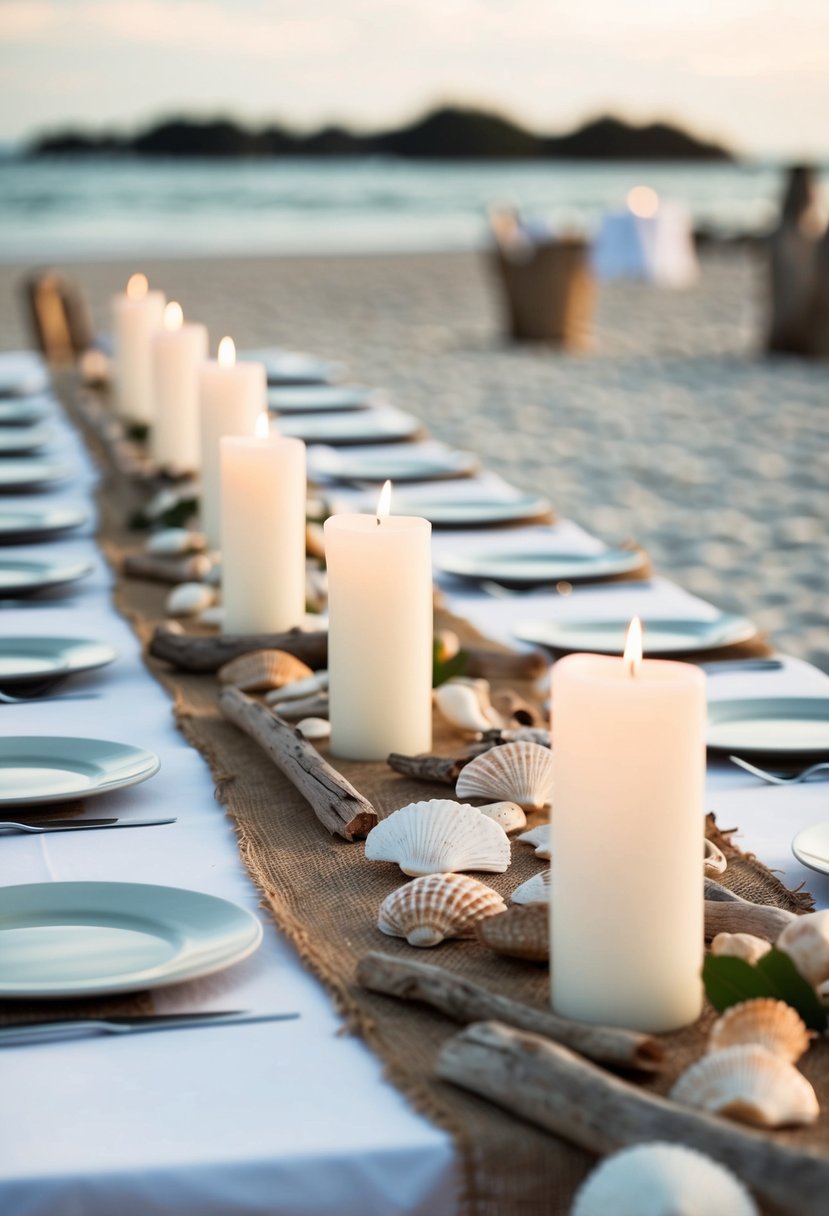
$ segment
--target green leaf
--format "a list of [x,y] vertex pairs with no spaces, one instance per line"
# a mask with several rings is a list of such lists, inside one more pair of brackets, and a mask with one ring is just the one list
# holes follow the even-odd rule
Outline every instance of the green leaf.
[[150,431],[149,425],[145,423],[135,422],[127,423],[126,430],[127,437],[131,440],[139,443],[145,442],[149,439]]
[[703,965],[703,979],[707,996],[712,1005],[720,1012],[734,1004],[761,996],[771,995],[768,990],[768,981],[750,964],[744,960],[736,957],[707,955]]
[[827,1026],[827,1011],[810,985],[797,971],[788,955],[773,948],[753,966],[742,959],[726,956],[706,956],[703,967],[703,977],[706,993],[711,1003],[719,1012],[739,1002],[760,997],[769,997],[782,1000],[796,1009],[808,1027],[823,1032]]
[[469,658],[469,654],[462,649],[449,659],[443,660],[439,658],[440,643],[439,639],[435,639],[433,646],[433,656],[432,687],[435,688],[452,678],[462,676],[466,669]]
[[756,970],[764,976],[772,989],[772,993],[797,1009],[807,1026],[811,1029],[821,1032],[827,1029],[827,1010],[810,984],[797,970],[789,955],[774,948],[756,962]]

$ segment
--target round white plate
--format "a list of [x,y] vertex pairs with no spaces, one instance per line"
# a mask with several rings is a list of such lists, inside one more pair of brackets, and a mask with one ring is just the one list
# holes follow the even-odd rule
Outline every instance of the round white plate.
[[421,516],[429,520],[435,528],[466,528],[491,527],[529,522],[546,518],[551,510],[551,502],[541,497],[528,495],[508,500],[490,498],[450,500],[441,498],[429,499],[424,497],[397,497],[392,500],[392,514]]
[[50,413],[50,406],[48,398],[42,397],[0,399],[0,427],[27,427],[38,423]]
[[111,646],[93,641],[61,637],[37,636],[0,636],[0,690],[36,685],[46,685],[74,674],[90,671],[109,664],[118,656]]
[[[756,626],[748,619],[728,614],[722,614],[713,620],[705,621],[688,619],[650,620],[645,619],[643,633],[644,654],[649,656],[689,654],[749,640],[756,635]],[[558,651],[622,655],[629,621],[580,620],[566,621],[535,620],[520,623],[512,631],[517,638]]]
[[271,387],[268,392],[268,404],[271,411],[280,414],[314,414],[319,412],[352,411],[361,410],[384,403],[382,391],[360,385],[334,385],[324,384],[287,387]]
[[72,473],[72,469],[66,464],[58,461],[42,459],[8,458],[0,458],[0,493],[14,493],[36,489],[68,478]]
[[31,805],[86,798],[143,782],[159,771],[160,761],[154,753],[129,745],[102,740],[57,736],[0,736],[0,806]]
[[795,857],[804,865],[820,873],[829,874],[829,822],[820,822],[811,825],[798,833],[792,842],[792,851]]
[[743,757],[776,755],[807,756],[829,755],[829,698],[762,697],[709,702],[708,710],[707,743],[710,748],[735,754]]
[[440,480],[473,476],[480,467],[475,456],[469,453],[451,450],[425,453],[402,446],[396,450],[371,453],[350,454],[333,451],[314,456],[312,476],[348,483],[381,483],[390,478],[394,483]]
[[72,562],[0,559],[0,598],[20,596],[55,587],[80,579],[92,572],[93,566],[87,562]]
[[422,433],[422,425],[418,419],[407,413],[389,408],[385,409],[324,413],[309,416],[293,415],[281,417],[277,424],[279,434],[300,439],[309,444],[319,443],[334,446],[392,443],[414,440]]
[[443,572],[468,581],[494,581],[507,588],[528,588],[563,582],[575,583],[597,581],[635,572],[643,566],[645,555],[641,550],[609,549],[592,554],[534,551],[491,551],[468,554],[449,554],[438,560],[438,566]]
[[321,359],[306,353],[273,348],[264,348],[239,352],[238,359],[245,361],[261,362],[265,365],[268,385],[293,386],[335,383],[344,379],[347,372],[345,365],[339,362]]
[[4,354],[0,360],[0,398],[14,398],[43,393],[50,386],[48,373],[42,364],[27,354],[17,355],[13,353]]
[[0,545],[30,543],[54,537],[84,525],[89,517],[85,508],[78,506],[60,506],[4,507],[0,502]]
[[0,998],[65,998],[128,992],[170,985],[214,973],[247,957],[261,944],[262,925],[251,913],[229,901],[195,891],[149,884],[110,882],[53,882],[0,887]]
[[0,428],[0,457],[26,455],[35,453],[47,446],[51,438],[51,433],[49,428],[45,426],[29,426],[23,427]]

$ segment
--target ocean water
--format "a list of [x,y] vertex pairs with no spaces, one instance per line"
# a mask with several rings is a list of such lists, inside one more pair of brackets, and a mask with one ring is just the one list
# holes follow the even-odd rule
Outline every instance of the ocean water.
[[784,170],[774,163],[715,164],[499,163],[441,164],[378,159],[241,161],[33,160],[0,159],[0,260],[5,262],[143,256],[188,256],[372,252],[478,248],[486,238],[486,207],[499,202],[513,203],[563,229],[593,232],[604,210],[621,204],[630,188],[642,183],[687,206],[695,222],[725,235],[767,228],[775,215]]

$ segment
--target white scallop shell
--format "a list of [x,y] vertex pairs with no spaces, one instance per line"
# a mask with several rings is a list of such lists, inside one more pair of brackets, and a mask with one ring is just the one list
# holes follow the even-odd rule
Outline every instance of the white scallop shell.
[[483,918],[505,911],[504,900],[493,889],[467,875],[441,873],[419,877],[399,888],[386,897],[379,910],[378,925],[381,931],[391,936],[404,937],[412,946],[431,947],[446,939],[474,936],[474,926]]
[[544,871],[533,876],[515,889],[510,897],[510,903],[522,905],[548,904],[551,890],[551,870],[548,866]]
[[491,707],[489,685],[486,680],[468,680],[459,678],[450,680],[436,688],[433,695],[435,705],[444,720],[459,731],[466,734],[476,734],[504,725],[504,719]]
[[829,909],[797,917],[787,926],[777,939],[775,946],[789,955],[801,975],[816,988],[829,978]]
[[456,786],[456,792],[459,797],[476,797],[514,801],[525,809],[540,809],[550,804],[552,796],[553,772],[552,752],[536,743],[520,741],[497,746],[476,757],[461,770]]
[[684,1146],[656,1141],[627,1148],[608,1157],[589,1175],[576,1194],[570,1216],[759,1216],[757,1207],[741,1182],[727,1169],[707,1156]]
[[550,860],[552,855],[551,847],[551,827],[548,823],[539,826],[521,834],[518,838],[520,842],[530,845],[534,850],[537,857],[544,860]]
[[502,801],[483,805],[477,808],[480,813],[500,824],[507,834],[517,831],[526,826],[526,816],[522,808],[515,803]]
[[748,1044],[729,1047],[705,1056],[689,1067],[676,1082],[669,1096],[675,1101],[756,1126],[771,1128],[807,1124],[815,1121],[819,1113],[818,1100],[810,1083],[793,1065],[761,1046]]
[[712,877],[724,873],[727,868],[727,860],[724,854],[712,841],[704,839],[704,873]]
[[330,737],[331,731],[331,723],[326,719],[318,717],[308,717],[302,719],[297,723],[296,728],[303,736],[307,740],[312,741],[321,740]]
[[407,804],[373,827],[366,840],[365,856],[368,860],[397,862],[406,875],[415,876],[471,870],[504,873],[510,862],[510,846],[508,838],[500,825],[484,816],[473,806],[442,799]]
[[710,1031],[707,1047],[709,1053],[740,1044],[751,1043],[759,1045],[793,1065],[807,1051],[812,1037],[803,1020],[795,1009],[784,1001],[761,996],[729,1007],[717,1020]]
[[206,544],[205,535],[182,528],[167,528],[159,531],[151,535],[145,544],[146,551],[150,554],[158,556],[175,556],[204,551]]
[[772,949],[771,943],[765,939],[746,933],[729,933],[723,932],[716,935],[711,942],[711,953],[716,956],[726,956],[740,958],[752,965]]
[[194,616],[209,606],[215,601],[215,592],[212,588],[201,583],[187,582],[178,585],[169,594],[165,603],[165,612],[171,616]]
[[269,705],[274,705],[287,700],[292,700],[305,697],[328,689],[329,678],[327,670],[320,670],[307,677],[288,684],[267,693],[265,699]]

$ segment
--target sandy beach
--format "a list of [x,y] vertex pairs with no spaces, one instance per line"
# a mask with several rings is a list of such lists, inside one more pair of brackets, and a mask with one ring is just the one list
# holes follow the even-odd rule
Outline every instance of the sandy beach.
[[[829,367],[799,360],[758,357],[765,283],[763,263],[745,249],[714,249],[704,255],[701,282],[689,292],[670,292],[628,284],[603,286],[599,292],[593,350],[569,357],[536,347],[508,347],[500,337],[498,300],[483,257],[468,254],[143,262],[141,268],[192,316],[208,323],[212,345],[227,332],[242,346],[276,345],[301,348],[347,361],[356,380],[387,387],[397,405],[421,417],[436,437],[474,451],[515,485],[549,495],[559,515],[573,518],[607,541],[635,538],[649,548],[657,568],[723,608],[751,615],[780,648],[829,668],[829,537],[826,526],[829,477]],[[85,287],[98,325],[108,327],[108,298],[137,267],[124,262],[62,266]],[[28,346],[16,295],[20,266],[0,266],[0,348]]]

